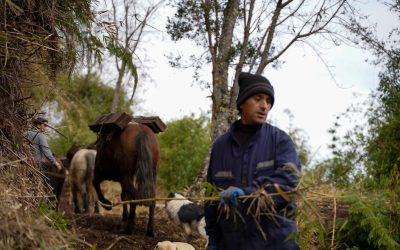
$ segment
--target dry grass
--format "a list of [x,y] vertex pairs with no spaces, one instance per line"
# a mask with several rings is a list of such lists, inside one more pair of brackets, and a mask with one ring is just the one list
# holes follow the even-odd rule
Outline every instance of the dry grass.
[[[1,223],[0,232],[0,249],[66,249],[70,248],[63,232],[54,228],[60,226],[55,212],[51,209],[46,208],[46,197],[45,186],[42,185],[40,173],[28,162],[22,161],[11,160],[1,155],[0,162],[0,190],[4,190],[0,197],[1,206],[0,213],[0,219]],[[19,157],[24,160],[24,155]]]

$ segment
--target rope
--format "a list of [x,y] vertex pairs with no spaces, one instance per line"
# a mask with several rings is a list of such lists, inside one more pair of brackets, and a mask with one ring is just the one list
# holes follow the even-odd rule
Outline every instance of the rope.
[[[209,197],[195,197],[175,198],[159,197],[142,199],[132,200],[128,200],[120,202],[118,202],[114,204],[105,204],[100,201],[97,202],[104,207],[115,207],[121,205],[133,203],[140,203],[149,202],[156,201],[154,202],[161,201],[182,200],[189,200],[210,201],[218,201],[220,200],[220,196],[213,196]],[[265,195],[270,196],[278,196],[276,195],[282,196],[282,193],[286,195],[296,193],[296,189],[292,191],[285,192],[279,193],[268,193]],[[244,196],[240,196],[237,198],[241,200],[248,199],[257,198],[260,196],[258,195],[242,195]]]

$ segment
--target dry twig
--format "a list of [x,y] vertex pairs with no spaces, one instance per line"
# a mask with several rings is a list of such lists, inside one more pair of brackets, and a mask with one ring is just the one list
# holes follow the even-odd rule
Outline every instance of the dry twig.
[[110,246],[105,249],[105,250],[109,250],[113,248],[118,242],[123,240],[127,241],[132,244],[136,243],[135,242],[128,238],[124,236],[121,236],[117,238]]

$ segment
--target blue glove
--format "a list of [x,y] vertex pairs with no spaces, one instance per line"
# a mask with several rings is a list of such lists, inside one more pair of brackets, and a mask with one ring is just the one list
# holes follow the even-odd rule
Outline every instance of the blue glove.
[[237,198],[238,196],[242,196],[245,195],[245,192],[241,189],[237,187],[231,186],[229,187],[221,193],[220,198],[220,203],[223,204],[226,202],[228,205],[233,204],[231,205],[238,206],[239,204]]
[[217,250],[217,247],[214,245],[208,245],[206,249],[207,250]]

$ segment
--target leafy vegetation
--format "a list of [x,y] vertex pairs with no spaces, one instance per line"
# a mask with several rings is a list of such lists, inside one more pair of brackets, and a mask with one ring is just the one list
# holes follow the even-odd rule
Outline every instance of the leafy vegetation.
[[167,130],[161,134],[159,136],[161,151],[161,164],[160,175],[161,181],[167,188],[170,192],[181,190],[191,185],[196,177],[203,167],[205,158],[207,156],[211,141],[209,128],[209,123],[207,119],[204,115],[196,119],[193,115],[178,120],[167,123]]
[[[382,49],[382,54],[376,53],[385,60],[384,68],[379,75],[380,80],[378,89],[372,94],[366,110],[356,108],[347,115],[351,116],[358,112],[366,118],[366,124],[356,124],[353,130],[348,131],[343,136],[337,135],[340,125],[338,120],[346,116],[339,117],[331,130],[332,138],[331,148],[333,153],[333,158],[321,163],[318,167],[323,170],[325,181],[351,194],[341,198],[349,205],[349,216],[338,225],[338,231],[336,243],[340,248],[363,249],[400,249],[400,176],[399,165],[400,139],[398,131],[400,130],[400,108],[399,104],[400,90],[400,51],[396,48],[384,50],[378,46],[378,50]],[[394,30],[391,35],[400,34],[399,30]],[[363,36],[364,41],[373,42],[373,38],[367,39]],[[371,46],[378,44],[380,42],[374,42]],[[361,34],[366,30],[360,29]],[[400,10],[399,5],[396,10]],[[387,57],[382,57],[383,53]]]
[[[66,76],[60,76],[58,80],[59,83],[58,87],[63,90],[51,100],[56,103],[55,113],[59,114],[61,120],[58,125],[60,133],[64,135],[54,134],[57,136],[51,138],[49,142],[54,152],[59,155],[64,155],[73,144],[87,145],[92,144],[96,141],[97,137],[95,133],[89,129],[88,125],[98,116],[104,114],[109,113],[113,99],[113,88],[104,84],[96,74],[92,74],[84,76],[73,75],[70,79]],[[119,106],[119,110],[123,110],[126,112],[131,113],[127,96],[124,94],[120,96]]]
[[392,199],[390,190],[382,190],[379,192],[375,191],[364,194],[360,192],[351,192],[354,193],[344,198],[344,199],[350,206],[349,211],[350,217],[337,225],[341,228],[339,236],[338,242],[347,248],[352,248],[356,247],[360,249],[382,249],[392,250],[399,249],[400,246],[399,215],[398,211],[393,210],[393,205],[398,207],[399,209],[400,203],[394,204],[387,204]]

